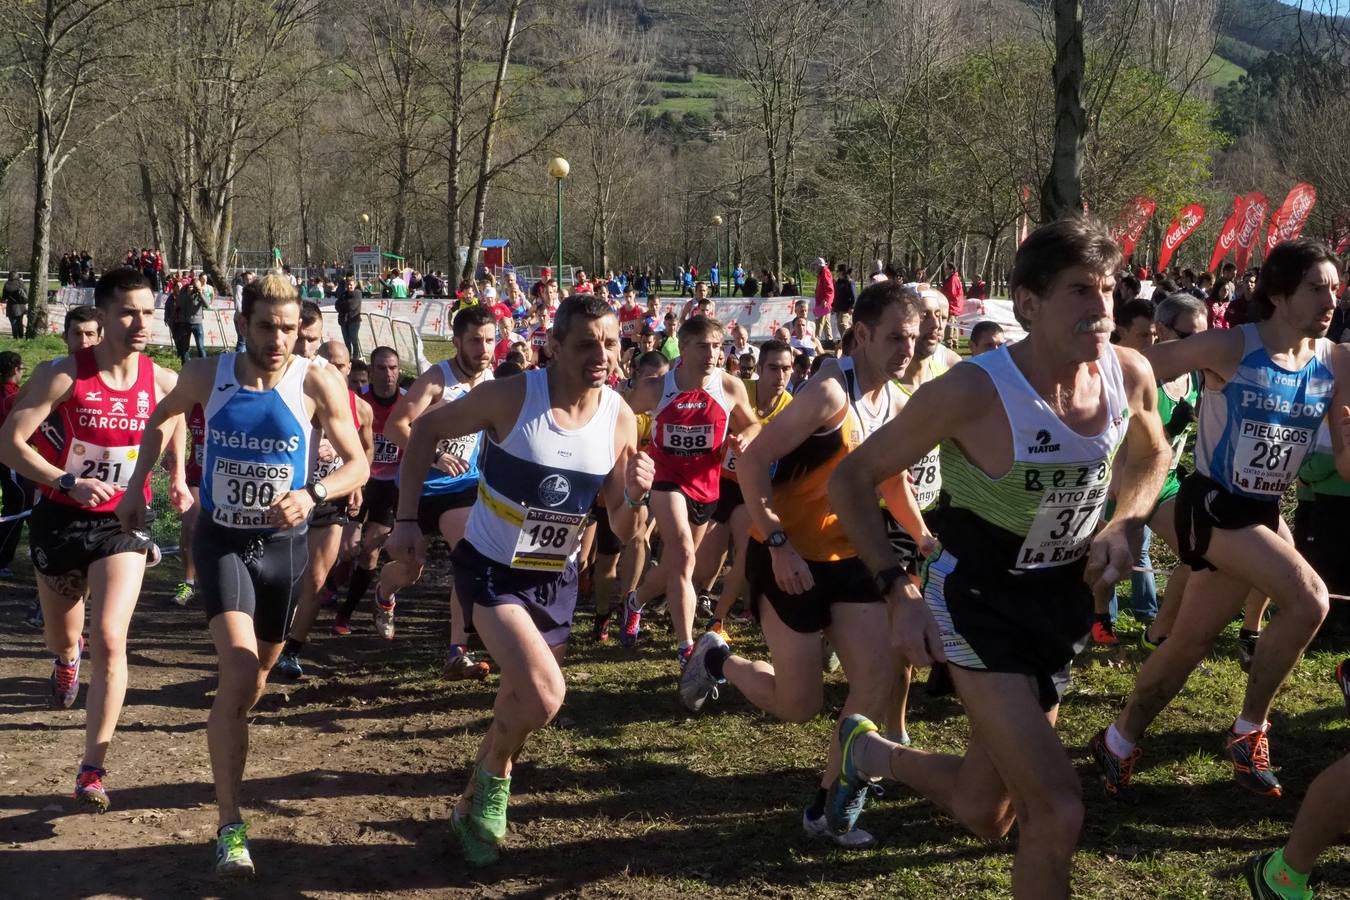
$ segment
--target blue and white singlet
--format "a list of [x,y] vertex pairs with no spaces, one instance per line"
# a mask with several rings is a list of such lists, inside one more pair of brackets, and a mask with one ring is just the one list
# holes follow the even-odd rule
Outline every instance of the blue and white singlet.
[[[468,465],[468,470],[458,475],[450,475],[434,467],[428,471],[421,492],[422,496],[436,496],[457,493],[475,488],[479,481],[480,471],[479,461],[483,443],[483,436],[481,432],[437,442],[436,454],[447,453],[464,460]],[[448,360],[442,360],[439,364],[442,374],[444,387],[441,400],[427,408],[427,412],[462,398],[470,392],[471,386],[459,380]],[[483,374],[483,381],[492,380],[491,370]]]

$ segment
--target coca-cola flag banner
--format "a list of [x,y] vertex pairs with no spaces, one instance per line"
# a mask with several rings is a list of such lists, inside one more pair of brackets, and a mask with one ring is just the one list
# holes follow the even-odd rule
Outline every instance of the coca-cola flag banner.
[[1233,209],[1229,216],[1220,230],[1208,268],[1209,273],[1217,272],[1220,265],[1235,246],[1238,232],[1242,219],[1244,208],[1244,198],[1239,195],[1235,197]]
[[1164,271],[1176,250],[1199,226],[1204,221],[1205,209],[1199,204],[1191,204],[1182,208],[1169,226],[1164,236],[1158,262],[1158,272]]
[[1272,218],[1267,232],[1265,249],[1267,254],[1277,243],[1297,238],[1307,220],[1316,201],[1317,196],[1315,188],[1310,183],[1300,182],[1292,188],[1281,205]]
[[1245,195],[1243,217],[1238,229],[1236,265],[1240,274],[1247,269],[1251,251],[1264,220],[1268,207],[1268,201],[1264,194],[1256,191]]
[[1116,226],[1112,231],[1126,258],[1130,257],[1149,220],[1155,212],[1157,203],[1149,197],[1137,196],[1127,203]]

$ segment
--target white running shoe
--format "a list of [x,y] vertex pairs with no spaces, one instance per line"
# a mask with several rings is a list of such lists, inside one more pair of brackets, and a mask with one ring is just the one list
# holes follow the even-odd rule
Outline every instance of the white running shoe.
[[853,850],[869,849],[877,844],[877,839],[867,831],[856,827],[842,834],[836,834],[829,828],[826,815],[813,819],[809,815],[809,811],[804,810],[802,818],[804,832],[808,838],[830,841],[843,848]]
[[379,635],[386,640],[393,640],[395,636],[395,610],[396,604],[392,597],[387,606],[377,601],[375,607],[374,624]]

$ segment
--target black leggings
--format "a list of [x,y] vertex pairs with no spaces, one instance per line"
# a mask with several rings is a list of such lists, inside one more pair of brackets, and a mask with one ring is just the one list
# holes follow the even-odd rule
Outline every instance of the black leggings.
[[281,643],[284,639],[301,592],[301,586],[308,564],[307,528],[300,527],[270,534],[238,531],[217,525],[204,513],[199,518],[193,545],[193,555],[197,570],[197,595],[201,597],[208,621],[225,611],[241,611],[253,618],[255,634],[260,641]]
[[[0,520],[15,516],[33,507],[34,493],[32,484],[19,476],[6,466],[0,466]],[[0,522],[0,568],[7,568],[13,561],[24,524],[24,519],[15,519]]]

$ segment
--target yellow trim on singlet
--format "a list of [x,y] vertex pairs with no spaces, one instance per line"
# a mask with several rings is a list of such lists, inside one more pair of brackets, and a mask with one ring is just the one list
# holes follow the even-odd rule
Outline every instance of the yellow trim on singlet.
[[504,521],[516,528],[521,527],[525,520],[525,511],[522,507],[504,502],[491,494],[486,485],[486,481],[480,478],[478,489],[479,498],[486,508]]

